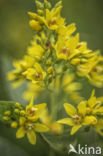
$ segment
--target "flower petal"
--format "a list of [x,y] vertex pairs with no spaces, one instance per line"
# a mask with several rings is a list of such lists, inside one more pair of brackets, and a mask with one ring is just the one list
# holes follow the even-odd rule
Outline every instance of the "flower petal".
[[25,123],[26,119],[27,118],[21,117],[20,117],[19,121],[21,126]]
[[24,128],[25,127],[21,127],[17,130],[16,137],[17,138],[23,138],[26,132]]
[[34,145],[35,143],[36,145],[36,135],[34,131],[28,131],[27,134],[28,139],[30,143]]
[[96,105],[96,97],[94,96],[95,94],[95,90],[93,90],[91,94],[91,96],[88,101],[88,105],[92,108]]
[[84,120],[83,125],[93,125],[97,124],[97,120],[95,116],[86,116]]
[[74,124],[73,125],[73,120],[70,118],[66,118],[62,119],[56,122],[63,124],[70,125],[68,126],[73,126]]
[[103,119],[99,119],[101,120],[98,120],[98,122],[94,127],[97,132],[101,135],[103,136]]
[[71,131],[71,135],[72,135],[78,131],[82,126],[83,125],[77,125],[73,126],[73,127]]
[[37,115],[40,115],[43,110],[44,112],[45,106],[46,108],[46,103],[41,103],[43,104],[34,105],[34,109],[37,109],[37,111],[35,111],[36,116]]
[[48,127],[44,125],[39,123],[35,123],[34,126],[34,130],[37,132],[45,132],[49,131],[49,128]]
[[103,113],[103,106],[99,108],[93,110],[93,114],[99,114]]
[[77,112],[74,106],[70,105],[72,104],[65,103],[64,106],[65,109],[68,115],[72,117],[73,116],[74,116]]
[[29,105],[26,106],[26,111],[28,111],[28,109],[32,108],[34,101],[34,97],[32,96],[31,100]]
[[83,101],[79,103],[78,108],[80,114],[85,115],[86,113],[86,101]]

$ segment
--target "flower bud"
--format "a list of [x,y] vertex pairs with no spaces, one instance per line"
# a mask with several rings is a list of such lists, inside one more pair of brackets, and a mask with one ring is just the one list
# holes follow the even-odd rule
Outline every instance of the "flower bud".
[[51,60],[50,59],[46,61],[46,65],[51,65]]
[[44,14],[43,10],[38,9],[37,11],[40,16],[42,16]]
[[71,64],[76,65],[80,63],[80,59],[79,58],[75,58],[71,60]]
[[35,2],[38,9],[43,9],[44,7],[44,5],[40,2],[36,0]]
[[17,128],[18,127],[18,123],[14,121],[14,122],[11,123],[11,127],[13,128]]
[[56,3],[55,8],[57,8],[61,6],[62,6],[62,1],[60,0],[60,1]]
[[47,9],[50,9],[51,7],[51,3],[46,0],[44,0],[44,4]]
[[24,116],[25,115],[25,111],[23,110],[21,110],[20,113],[21,116]]
[[53,72],[53,67],[52,66],[47,69],[48,74],[52,74]]
[[16,103],[15,106],[16,108],[20,108],[22,106],[18,103]]
[[10,118],[6,116],[5,117],[4,115],[3,120],[8,121]]
[[39,22],[35,20],[31,20],[29,23],[29,24],[33,30],[38,31],[42,30],[42,27]]
[[14,109],[14,113],[19,114],[20,113],[19,109]]
[[11,115],[11,111],[8,111],[4,112],[4,115],[10,116]]

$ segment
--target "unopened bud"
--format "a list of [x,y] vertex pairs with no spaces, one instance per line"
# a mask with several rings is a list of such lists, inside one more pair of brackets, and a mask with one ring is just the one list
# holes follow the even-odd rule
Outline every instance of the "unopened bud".
[[37,11],[40,16],[42,16],[44,14],[43,10],[38,9]]
[[13,128],[17,128],[18,127],[18,123],[14,121],[14,122],[11,123],[11,127]]
[[20,113],[21,116],[24,116],[25,115],[25,111],[23,110],[21,110]]
[[50,9],[51,7],[51,3],[46,0],[44,0],[44,2],[45,8]]
[[19,114],[20,113],[19,109],[14,109],[14,113]]
[[52,74],[53,72],[53,67],[52,66],[47,69],[48,74]]
[[51,65],[51,60],[50,59],[46,61],[46,65]]
[[79,58],[75,58],[71,60],[71,64],[76,65],[80,63],[80,59]]
[[39,22],[35,20],[31,20],[29,23],[29,24],[33,30],[38,31],[42,30],[42,27]]
[[57,8],[61,6],[62,6],[62,1],[60,1],[56,3],[55,8]]
[[8,111],[4,112],[4,115],[10,116],[11,115],[11,111]]
[[8,121],[10,118],[6,116],[5,117],[4,115],[3,120]]
[[36,0],[35,2],[38,9],[43,9],[44,7],[44,5],[40,2]]
[[20,108],[21,106],[21,104],[17,103],[15,105],[16,108]]

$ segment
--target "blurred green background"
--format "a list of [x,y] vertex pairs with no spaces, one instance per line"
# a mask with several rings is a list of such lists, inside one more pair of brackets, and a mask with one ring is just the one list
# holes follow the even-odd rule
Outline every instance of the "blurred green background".
[[[6,83],[5,79],[7,71],[4,71],[4,66],[3,62],[5,62],[6,66],[8,66],[8,59],[12,65],[12,61],[17,58],[17,59],[22,58],[23,54],[27,53],[26,52],[27,47],[30,43],[30,39],[31,40],[33,36],[33,32],[29,26],[28,21],[29,23],[29,19],[27,13],[29,11],[34,11],[36,10],[34,2],[34,0],[0,0],[0,100],[12,100],[12,97],[9,96],[9,91],[6,87]],[[94,50],[99,49],[100,49],[103,54],[103,0],[63,0],[63,7],[62,14],[66,19],[68,24],[74,22],[76,23],[77,28],[77,32],[81,33],[80,34],[80,39],[88,42],[88,47]],[[44,145],[44,143],[39,143],[39,141],[38,141],[36,146],[29,145],[29,143],[25,143],[21,140],[16,140],[15,137],[15,132],[10,129],[5,129],[4,125],[0,125],[0,156],[34,156],[32,155],[39,156],[48,156],[52,156],[53,154],[52,152],[48,154],[49,148],[50,147]],[[102,89],[99,89],[97,94],[101,94],[102,96]],[[57,0],[49,0],[54,4]],[[6,62],[5,59],[3,59],[6,58]]]

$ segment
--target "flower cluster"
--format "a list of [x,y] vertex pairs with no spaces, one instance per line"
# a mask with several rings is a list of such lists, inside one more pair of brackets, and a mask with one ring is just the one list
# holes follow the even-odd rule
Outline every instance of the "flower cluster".
[[34,99],[32,98],[29,105],[28,104],[25,108],[20,105],[22,104],[16,103],[12,108],[12,109],[5,111],[3,117],[3,121],[7,122],[6,123],[6,124],[10,124],[12,128],[17,128],[19,127],[16,134],[16,138],[23,138],[25,135],[26,134],[28,139],[31,144],[35,144],[36,142],[36,132],[41,133],[50,131],[51,133],[58,134],[62,133],[62,127],[59,123],[55,122],[53,122],[51,118],[48,114],[46,107],[46,103],[39,104],[35,105],[32,103],[34,103]]
[[[67,72],[68,70],[75,69],[75,73],[73,74],[76,74],[81,77],[86,77],[89,81],[92,84],[98,87],[102,87],[103,85],[103,58],[100,53],[99,51],[95,51],[95,52],[89,49],[88,50],[87,43],[85,42],[80,42],[79,36],[79,32],[75,35],[73,35],[76,30],[76,27],[74,23],[69,25],[67,25],[65,19],[61,17],[62,2],[60,0],[51,10],[51,4],[46,0],[43,2],[45,3],[41,3],[37,1],[36,0],[37,9],[37,13],[29,12],[27,13],[30,15],[31,19],[29,23],[35,33],[33,40],[27,50],[27,54],[22,60],[14,62],[14,66],[16,69],[12,72],[9,73],[8,78],[11,81],[15,81],[14,85],[18,85],[22,80],[28,80],[34,84],[41,86],[41,90],[46,87],[48,88],[49,84],[56,78],[58,74],[61,76],[64,71]],[[62,67],[60,68],[62,68],[60,73],[59,74],[58,72],[58,68]]]
[[[8,80],[12,82],[13,87],[17,87],[26,80],[27,84],[27,90],[23,93],[24,99],[30,99],[31,97],[40,98],[43,93],[47,94],[49,100],[49,94],[51,97],[50,101],[52,105],[47,107],[52,109],[49,112],[45,103],[36,105],[33,105],[33,98],[28,106],[24,107],[17,103],[11,110],[4,112],[3,120],[11,125],[12,128],[19,128],[16,134],[16,138],[22,138],[26,134],[30,143],[35,145],[36,141],[36,132],[51,132],[57,135],[62,133],[63,129],[62,124],[72,126],[71,135],[77,132],[80,128],[84,126],[93,127],[99,134],[103,135],[103,97],[97,98],[96,99],[94,89],[91,96],[88,101],[84,100],[81,96],[79,90],[82,89],[82,83],[78,82],[78,78],[85,78],[93,85],[100,88],[103,87],[103,57],[99,51],[93,51],[87,47],[87,42],[81,42],[79,38],[79,33],[75,33],[76,27],[74,23],[68,25],[65,20],[61,15],[62,5],[62,1],[60,1],[52,8],[51,4],[46,0],[42,3],[36,0],[37,12],[38,13],[28,12],[31,19],[29,23],[34,32],[34,36],[30,46],[27,49],[27,54],[20,60],[13,63],[15,70],[8,72]],[[58,103],[63,103],[68,100],[74,102],[79,103],[76,110],[74,105],[66,103],[64,105],[65,110],[70,117],[59,120],[57,116],[58,110],[62,108]],[[50,115],[48,114],[52,111]]]
[[88,100],[89,101],[82,101],[78,104],[77,109],[72,105],[67,103],[64,104],[64,107],[67,113],[71,118],[65,118],[58,121],[58,123],[66,124],[67,125],[72,126],[71,135],[72,135],[78,131],[82,126],[93,126],[96,131],[100,134],[103,135],[102,129],[103,131],[103,125],[99,123],[103,123],[103,119],[101,119],[103,116],[103,97],[96,98],[94,94],[95,94],[95,92],[93,89],[91,96]]

